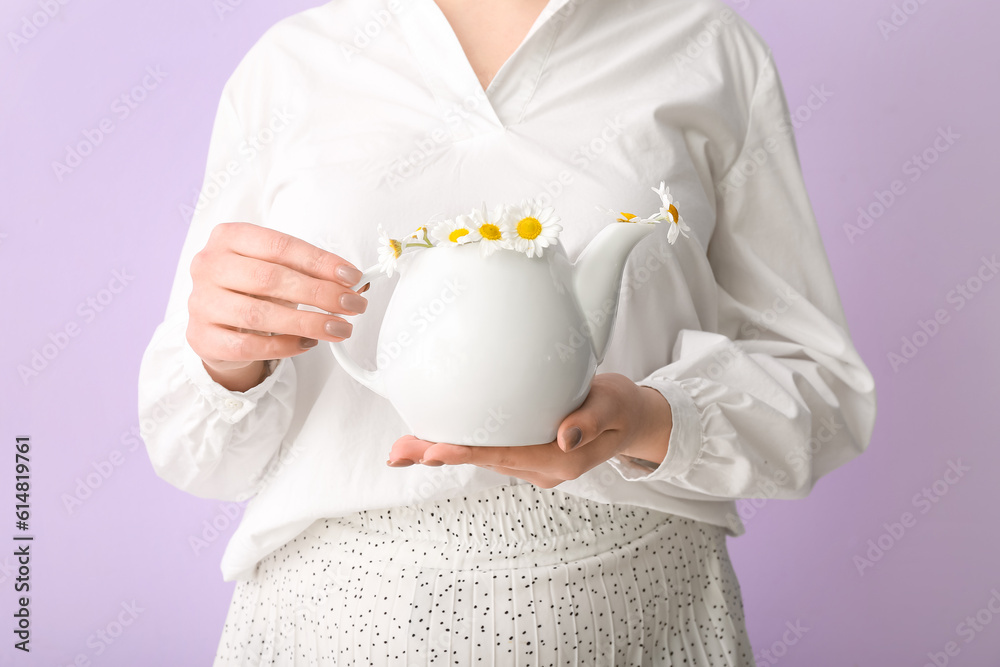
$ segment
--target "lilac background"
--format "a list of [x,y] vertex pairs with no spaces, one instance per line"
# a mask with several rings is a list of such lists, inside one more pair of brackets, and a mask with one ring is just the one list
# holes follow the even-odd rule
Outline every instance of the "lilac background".
[[[877,23],[894,12],[890,1],[750,0],[733,4],[772,45],[791,107],[807,103],[813,86],[833,93],[797,130],[803,168],[857,346],[876,376],[880,415],[869,452],[821,481],[807,500],[742,502],[748,534],[729,543],[740,581],[758,665],[848,666],[923,665],[937,652],[938,665],[996,665],[1000,659],[1000,618],[986,607],[1000,608],[1000,542],[996,529],[1000,354],[996,353],[1000,279],[990,281],[959,311],[948,292],[976,275],[982,257],[1000,252],[996,195],[998,176],[998,4],[971,0],[897,3],[917,12],[885,38]],[[3,460],[0,470],[1,541],[13,545],[13,440],[19,433],[32,436],[32,651],[29,657],[12,650],[14,547],[0,546],[0,664],[67,666],[81,655],[93,665],[207,665],[211,662],[234,584],[220,581],[219,558],[241,508],[185,495],[157,478],[137,440],[136,379],[141,354],[162,314],[187,223],[178,208],[194,199],[201,181],[212,119],[223,82],[256,38],[278,19],[318,3],[215,0],[47,2],[59,13],[16,50],[9,40],[46,0],[7,0],[0,12],[0,148],[3,215],[0,219],[0,273],[5,320],[0,371]],[[51,165],[104,118],[112,118],[115,128],[73,172],[58,180]],[[941,308],[950,318],[908,363],[893,370],[887,357]],[[38,376],[22,382],[17,369],[70,322],[81,329]],[[853,243],[844,228],[898,178],[907,190]],[[961,137],[914,183],[903,163],[932,145],[939,128],[950,128]],[[124,120],[113,112],[111,102],[141,82],[147,67],[161,68],[165,77]],[[62,499],[117,450],[120,463],[81,504],[68,511]],[[923,512],[912,500],[959,459],[968,470]],[[92,319],[78,305],[101,296],[117,270],[132,278]],[[142,611],[109,645],[96,637],[132,601]],[[879,539],[891,548],[861,574],[855,561]],[[214,520],[223,530],[196,554],[188,542]],[[908,510],[916,519],[897,540],[885,528]],[[791,645],[786,625],[809,629]],[[979,631],[958,626],[979,612]]]

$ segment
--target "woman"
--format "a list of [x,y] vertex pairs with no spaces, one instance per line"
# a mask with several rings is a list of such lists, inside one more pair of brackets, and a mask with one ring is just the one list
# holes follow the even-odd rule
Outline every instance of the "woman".
[[[525,0],[508,4],[447,0],[338,0],[282,20],[255,44],[225,85],[212,134],[205,183],[182,253],[166,313],[142,360],[139,411],[145,417],[163,400],[174,406],[169,419],[143,435],[158,475],[198,497],[250,501],[221,561],[225,581],[237,580],[215,665],[453,664],[467,665],[753,665],[739,587],[726,550],[726,537],[743,533],[734,499],[751,497],[802,498],[819,477],[865,451],[876,413],[872,377],[853,347],[804,185],[780,81],[768,47],[752,29],[717,0]],[[391,288],[352,289],[377,256],[377,223],[398,239],[435,216],[454,216],[482,203],[530,201],[553,208],[563,222],[559,239],[571,260],[611,218],[594,212],[597,205],[642,214],[659,204],[649,187],[666,181],[691,232],[670,246],[664,224],[636,247],[626,267],[614,338],[583,405],[564,419],[553,443],[514,448],[471,447],[414,439],[389,403],[358,385],[333,361],[326,341],[344,341],[360,359],[375,357],[375,337]]]

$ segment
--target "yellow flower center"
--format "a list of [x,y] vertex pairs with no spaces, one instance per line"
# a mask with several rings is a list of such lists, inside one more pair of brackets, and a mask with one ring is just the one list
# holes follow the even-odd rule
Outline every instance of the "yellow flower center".
[[542,232],[542,225],[536,218],[528,216],[520,220],[517,225],[517,232],[520,237],[529,240],[535,239]]
[[479,229],[481,236],[485,239],[492,241],[500,240],[502,236],[500,229],[497,225],[490,223],[484,223]]
[[668,207],[668,211],[672,217],[672,222],[677,223],[679,222],[679,216],[677,208],[672,204]]
[[457,243],[460,238],[464,236],[469,234],[469,230],[464,228],[460,228],[453,231],[448,235],[448,240],[453,243]]
[[621,217],[616,221],[623,222],[632,222],[637,216],[634,214],[629,213],[621,212]]
[[395,239],[390,239],[390,247],[392,248],[395,258],[399,258],[402,252],[402,245],[400,241]]

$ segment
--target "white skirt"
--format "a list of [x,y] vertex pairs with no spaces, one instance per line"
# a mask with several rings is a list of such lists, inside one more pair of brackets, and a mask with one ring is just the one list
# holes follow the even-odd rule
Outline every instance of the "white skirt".
[[751,667],[755,665],[745,626],[740,588],[728,556],[725,528],[629,505],[604,504],[529,484],[498,487],[451,500],[322,519],[258,563],[252,578],[237,581],[213,667],[373,665],[381,666],[624,666]]

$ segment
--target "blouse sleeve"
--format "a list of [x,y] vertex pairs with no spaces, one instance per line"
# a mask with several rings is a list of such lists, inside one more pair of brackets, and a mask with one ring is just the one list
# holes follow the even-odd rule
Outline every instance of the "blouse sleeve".
[[715,276],[719,308],[717,331],[683,330],[677,335],[669,364],[654,370],[637,384],[658,389],[670,404],[674,421],[665,459],[652,470],[615,457],[609,463],[626,479],[645,482],[666,495],[700,499],[730,499],[752,497],[796,498],[808,495],[817,479],[862,453],[870,441],[876,409],[873,377],[852,345],[841,304],[804,183],[783,89],[769,51],[754,88],[746,134],[739,156],[716,181],[717,220],[707,255]]
[[254,495],[291,422],[296,390],[296,373],[291,358],[269,362],[271,373],[263,382],[245,392],[230,391],[212,379],[185,337],[188,319],[187,302],[193,284],[189,271],[192,257],[204,247],[214,226],[225,221],[244,221],[262,225],[264,216],[260,205],[262,153],[241,152],[245,135],[234,101],[235,78],[231,77],[224,87],[212,129],[205,176],[182,250],[163,321],[157,326],[141,360],[138,382],[140,430],[156,474],[174,486],[200,497],[239,501]]

